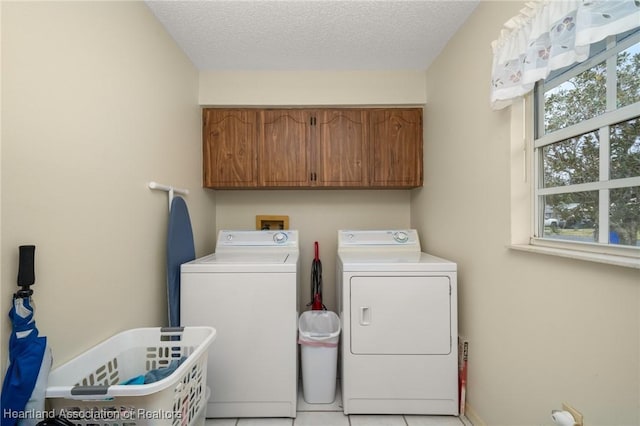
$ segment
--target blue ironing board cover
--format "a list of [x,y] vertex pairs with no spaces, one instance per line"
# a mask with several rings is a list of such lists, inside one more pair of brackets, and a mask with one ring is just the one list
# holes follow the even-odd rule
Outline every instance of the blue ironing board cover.
[[174,327],[180,326],[180,265],[195,259],[195,251],[192,228],[186,203],[182,197],[177,196],[172,199],[169,219],[167,245],[167,280],[168,298],[169,326]]

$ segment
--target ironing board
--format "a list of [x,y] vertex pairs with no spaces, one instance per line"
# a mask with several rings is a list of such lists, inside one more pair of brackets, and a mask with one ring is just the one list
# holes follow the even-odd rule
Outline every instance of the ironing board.
[[180,265],[195,259],[195,252],[192,228],[186,203],[182,197],[176,196],[172,199],[169,217],[167,245],[167,278],[169,325],[171,327],[176,327],[180,326]]

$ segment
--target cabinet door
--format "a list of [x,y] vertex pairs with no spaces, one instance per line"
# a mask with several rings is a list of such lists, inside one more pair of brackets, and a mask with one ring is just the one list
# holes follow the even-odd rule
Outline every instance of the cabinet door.
[[310,162],[310,113],[305,110],[262,110],[261,127],[259,142],[259,180],[260,186],[269,187],[292,187],[309,186],[311,177]]
[[371,175],[371,187],[408,188],[421,186],[423,182],[423,150],[422,109],[417,108],[409,109],[394,109],[372,110],[370,116],[372,168]]
[[205,187],[216,188],[253,187],[257,186],[257,156],[256,147],[258,123],[258,114],[256,110],[203,109],[203,178]]
[[312,183],[317,186],[332,187],[362,187],[368,185],[368,161],[366,111],[361,109],[336,109],[334,110],[318,110],[315,114],[313,132],[314,157],[313,162],[314,179]]

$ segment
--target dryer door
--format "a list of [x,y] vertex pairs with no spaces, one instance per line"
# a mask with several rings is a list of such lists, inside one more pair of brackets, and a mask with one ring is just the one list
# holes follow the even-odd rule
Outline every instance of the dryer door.
[[449,276],[355,276],[350,279],[351,315],[351,353],[356,354],[382,354],[397,355],[449,354],[451,350],[451,285]]

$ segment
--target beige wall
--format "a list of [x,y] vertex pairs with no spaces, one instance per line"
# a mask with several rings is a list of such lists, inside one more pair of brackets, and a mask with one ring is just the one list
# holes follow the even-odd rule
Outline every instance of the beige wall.
[[117,332],[134,327],[167,325],[165,251],[168,210],[167,193],[148,190],[147,183],[152,180],[191,190],[187,198],[199,255],[213,250],[215,239],[215,211],[214,194],[201,189],[201,153],[200,112],[198,104],[198,72],[142,2],[2,2],[2,58],[1,269],[2,354],[5,358],[9,324],[4,320],[16,282],[19,244],[36,244],[36,318],[42,334],[48,336],[56,366]]
[[550,411],[565,401],[582,411],[587,425],[639,425],[639,293],[640,273],[636,270],[509,250],[510,226],[510,110],[495,112],[489,109],[488,93],[490,80],[491,56],[490,42],[498,36],[502,24],[522,8],[524,3],[506,2],[483,2],[447,46],[427,72],[428,103],[425,114],[425,186],[411,195],[411,224],[419,229],[424,247],[429,251],[457,261],[459,266],[460,333],[470,338],[468,402],[475,414],[489,426],[551,425]]
[[199,100],[201,105],[237,105],[244,106],[257,105],[261,106],[280,105],[298,106],[303,105],[402,105],[406,104],[421,105],[425,103],[425,84],[424,71],[336,71],[248,72],[202,72],[200,76],[200,95]]

